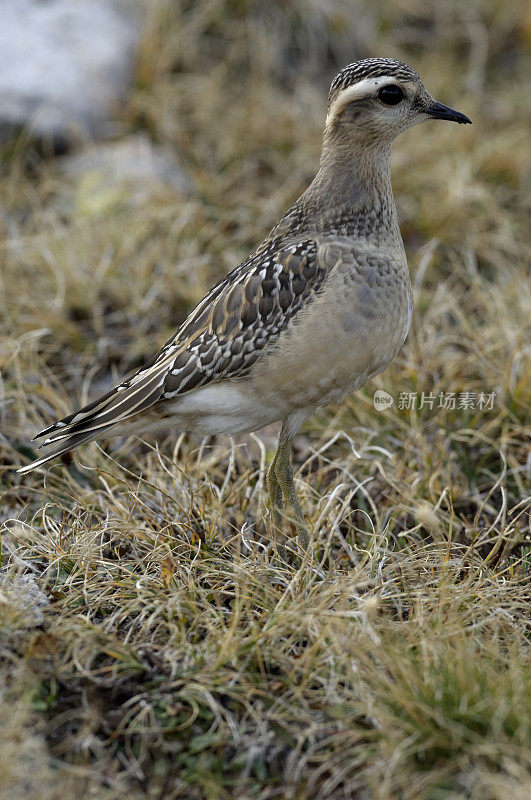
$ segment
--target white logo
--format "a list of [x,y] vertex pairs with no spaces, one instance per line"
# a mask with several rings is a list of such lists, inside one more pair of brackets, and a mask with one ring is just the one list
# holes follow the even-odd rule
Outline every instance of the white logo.
[[375,410],[384,410],[389,407],[392,406],[394,401],[392,396],[384,390],[376,390],[373,397],[373,402]]

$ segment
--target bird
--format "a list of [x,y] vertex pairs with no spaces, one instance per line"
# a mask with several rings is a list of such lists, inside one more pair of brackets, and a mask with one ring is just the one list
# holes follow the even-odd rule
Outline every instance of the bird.
[[410,277],[391,185],[390,154],[395,138],[411,127],[429,120],[445,120],[463,124],[472,122],[467,116],[435,100],[413,67],[388,57],[365,59],[346,65],[331,82],[319,167],[315,178],[247,259],[214,286],[152,359],[98,398],[36,434],[40,447],[51,448],[41,457],[17,471],[25,473],[89,441],[118,435],[192,431],[204,436],[255,431],[271,423],[281,423],[277,449],[269,467],[266,480],[274,529],[296,537],[304,549],[309,546],[309,534],[294,486],[291,453],[292,440],[306,419],[322,406],[337,403],[387,368],[401,349],[410,328],[413,304]]

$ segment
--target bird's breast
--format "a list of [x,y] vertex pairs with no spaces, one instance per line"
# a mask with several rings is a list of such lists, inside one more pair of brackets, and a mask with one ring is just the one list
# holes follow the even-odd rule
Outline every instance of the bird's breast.
[[263,389],[285,399],[291,405],[303,407],[337,402],[347,394],[361,387],[371,378],[385,369],[396,356],[406,337],[411,323],[412,295],[407,264],[401,254],[395,259],[386,254],[371,254],[341,259],[332,272],[323,289],[300,313],[256,367],[252,377]]

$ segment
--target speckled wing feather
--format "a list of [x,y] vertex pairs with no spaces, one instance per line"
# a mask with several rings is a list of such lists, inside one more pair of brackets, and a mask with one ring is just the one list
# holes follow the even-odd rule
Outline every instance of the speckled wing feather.
[[268,240],[245,262],[230,273],[210,291],[177,331],[150,362],[98,399],[39,433],[35,438],[46,440],[39,446],[58,445],[53,450],[20,471],[32,469],[48,460],[125,422],[156,403],[163,403],[213,382],[243,379],[268,345],[273,344],[302,306],[310,302],[322,286],[328,271],[328,266],[318,258],[316,243],[310,239],[287,245],[276,239]]

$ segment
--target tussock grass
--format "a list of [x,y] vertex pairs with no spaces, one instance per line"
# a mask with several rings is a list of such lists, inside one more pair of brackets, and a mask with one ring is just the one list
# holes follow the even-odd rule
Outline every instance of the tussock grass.
[[[88,179],[65,178],[59,159],[42,159],[24,138],[5,146],[2,165],[2,262],[0,297],[2,559],[9,580],[31,575],[50,600],[42,622],[28,623],[28,603],[0,586],[0,794],[6,798],[330,798],[522,800],[531,794],[529,637],[528,410],[526,351],[529,299],[524,270],[527,237],[524,192],[529,24],[523,3],[329,3],[232,3],[151,3],[136,70],[137,85],[120,119],[124,134],[140,128],[179,152],[196,190],[188,199],[156,185],[140,198],[124,189],[106,193]],[[341,406],[323,410],[307,423],[295,443],[298,489],[312,535],[312,547],[300,563],[283,567],[272,557],[263,492],[265,469],[275,443],[272,429],[233,442],[171,437],[157,445],[127,441],[84,448],[44,474],[17,476],[13,470],[31,455],[28,438],[40,425],[69,410],[148,357],[218,277],[242,259],[310,180],[317,165],[328,78],[348,59],[380,54],[400,57],[416,66],[437,98],[469,113],[475,124],[465,130],[433,123],[408,132],[395,147],[393,180],[415,287],[415,322],[404,349],[390,370]],[[496,393],[491,409],[437,408],[440,393]],[[434,395],[434,407],[399,408],[400,392]],[[389,391],[396,402],[385,411],[374,410],[374,389]]]

